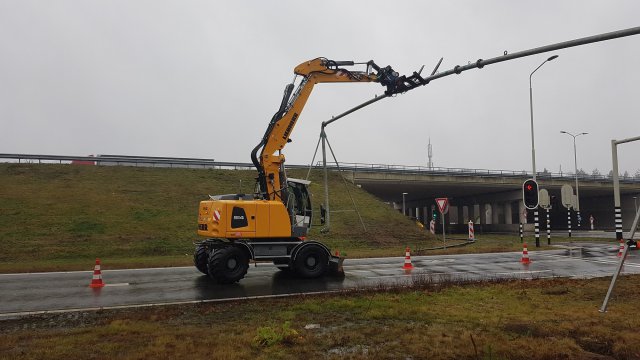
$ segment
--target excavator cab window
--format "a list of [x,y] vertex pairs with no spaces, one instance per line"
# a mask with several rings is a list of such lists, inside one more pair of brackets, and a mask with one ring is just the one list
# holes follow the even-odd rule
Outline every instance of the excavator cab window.
[[[287,183],[288,185],[288,193],[286,205],[290,215],[293,231],[296,235],[295,236],[302,236],[306,235],[307,229],[310,227],[312,215],[311,201],[307,187],[309,181],[294,179],[288,179]],[[299,232],[304,232],[304,234],[300,235]]]

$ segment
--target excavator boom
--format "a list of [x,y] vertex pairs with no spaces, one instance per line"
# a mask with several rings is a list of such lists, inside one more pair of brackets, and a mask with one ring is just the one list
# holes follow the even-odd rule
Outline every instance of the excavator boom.
[[[284,201],[282,192],[286,185],[286,181],[282,167],[286,158],[281,152],[290,140],[291,133],[315,85],[319,83],[343,83],[366,82],[378,82],[384,85],[395,80],[397,74],[389,67],[381,68],[372,61],[363,64],[367,65],[367,71],[355,71],[349,70],[343,67],[356,65],[353,61],[336,61],[323,58],[317,58],[302,63],[295,67],[294,72],[297,76],[301,76],[302,80],[294,92],[294,84],[287,84],[279,110],[273,116],[261,141],[253,150],[251,154],[252,160],[258,171],[258,185],[260,198],[272,200],[279,199]],[[373,68],[375,72],[368,71]]]

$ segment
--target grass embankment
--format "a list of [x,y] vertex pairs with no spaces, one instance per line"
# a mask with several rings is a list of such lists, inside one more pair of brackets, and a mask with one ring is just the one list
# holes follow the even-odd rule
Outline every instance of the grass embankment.
[[[244,192],[253,192],[255,171],[250,171],[50,165],[0,164],[0,272],[62,270],[86,269],[96,257],[102,258],[109,268],[190,265],[197,225],[197,210],[199,201],[207,198],[207,194],[235,193],[240,191],[240,180]],[[320,233],[320,226],[313,227],[310,236],[344,252],[351,257],[368,255],[385,256],[401,256],[405,245],[431,244],[429,237],[412,222],[364,191],[349,184],[349,189],[361,213],[367,228],[365,233],[355,212],[340,212],[332,215],[332,230],[327,234]],[[354,209],[345,186],[339,176],[332,174],[330,181],[331,208],[338,210]],[[313,173],[311,189],[316,214],[324,196],[319,173]],[[306,171],[290,172],[289,176],[305,178]]]
[[[196,223],[198,203],[209,195],[253,191],[255,172],[249,171],[53,165],[0,164],[0,272],[13,272],[63,270],[86,270],[98,256],[108,268],[171,266],[191,265],[192,243],[196,238]],[[309,237],[321,241],[351,258],[362,257],[404,256],[404,246],[411,246],[414,255],[427,254],[520,251],[522,247],[518,235],[478,235],[479,241],[472,245],[444,250],[422,250],[443,245],[441,241],[421,230],[414,223],[370,194],[350,184],[346,187],[341,177],[334,173],[330,177],[331,207],[335,210],[353,210],[350,193],[361,213],[366,229],[365,233],[356,212],[342,211],[331,214],[331,232],[321,233],[317,215]],[[320,173],[311,173],[314,214],[319,214],[319,204],[323,201],[324,193]],[[306,171],[292,171],[289,176],[306,178]],[[554,242],[568,240],[554,236]],[[529,239],[529,249],[535,249]],[[448,246],[457,241],[449,239]],[[547,239],[541,238],[542,245]]]
[[[619,280],[607,314],[598,313],[610,279],[515,281],[494,284],[446,285],[425,285],[415,288],[380,292],[370,291],[329,295],[136,309],[50,315],[0,321],[0,358],[40,359],[45,358],[117,358],[122,359],[173,358],[206,359],[316,359],[320,358],[429,359],[640,359],[640,344],[637,340],[640,318],[635,315],[640,276],[625,276]],[[308,324],[316,324],[315,329],[304,329]]]

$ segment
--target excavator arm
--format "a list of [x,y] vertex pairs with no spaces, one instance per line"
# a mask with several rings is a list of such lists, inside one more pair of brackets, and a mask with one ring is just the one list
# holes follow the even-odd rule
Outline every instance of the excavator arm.
[[395,86],[399,75],[389,66],[381,68],[372,61],[363,64],[367,65],[366,71],[351,71],[342,67],[355,65],[353,61],[335,61],[324,58],[317,58],[298,65],[294,70],[295,76],[301,76],[302,80],[295,91],[293,83],[286,85],[284,95],[280,107],[271,120],[261,141],[253,150],[251,154],[252,161],[258,171],[257,183],[260,197],[269,200],[282,199],[282,189],[287,186],[283,168],[285,158],[281,151],[290,140],[291,133],[315,85],[321,83],[377,82],[390,88]]

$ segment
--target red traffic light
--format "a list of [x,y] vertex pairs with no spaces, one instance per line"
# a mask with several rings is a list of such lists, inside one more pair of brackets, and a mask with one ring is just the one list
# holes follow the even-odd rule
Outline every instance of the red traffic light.
[[532,179],[527,179],[523,184],[523,200],[524,204],[527,209],[536,209],[539,203],[538,185],[536,181]]

